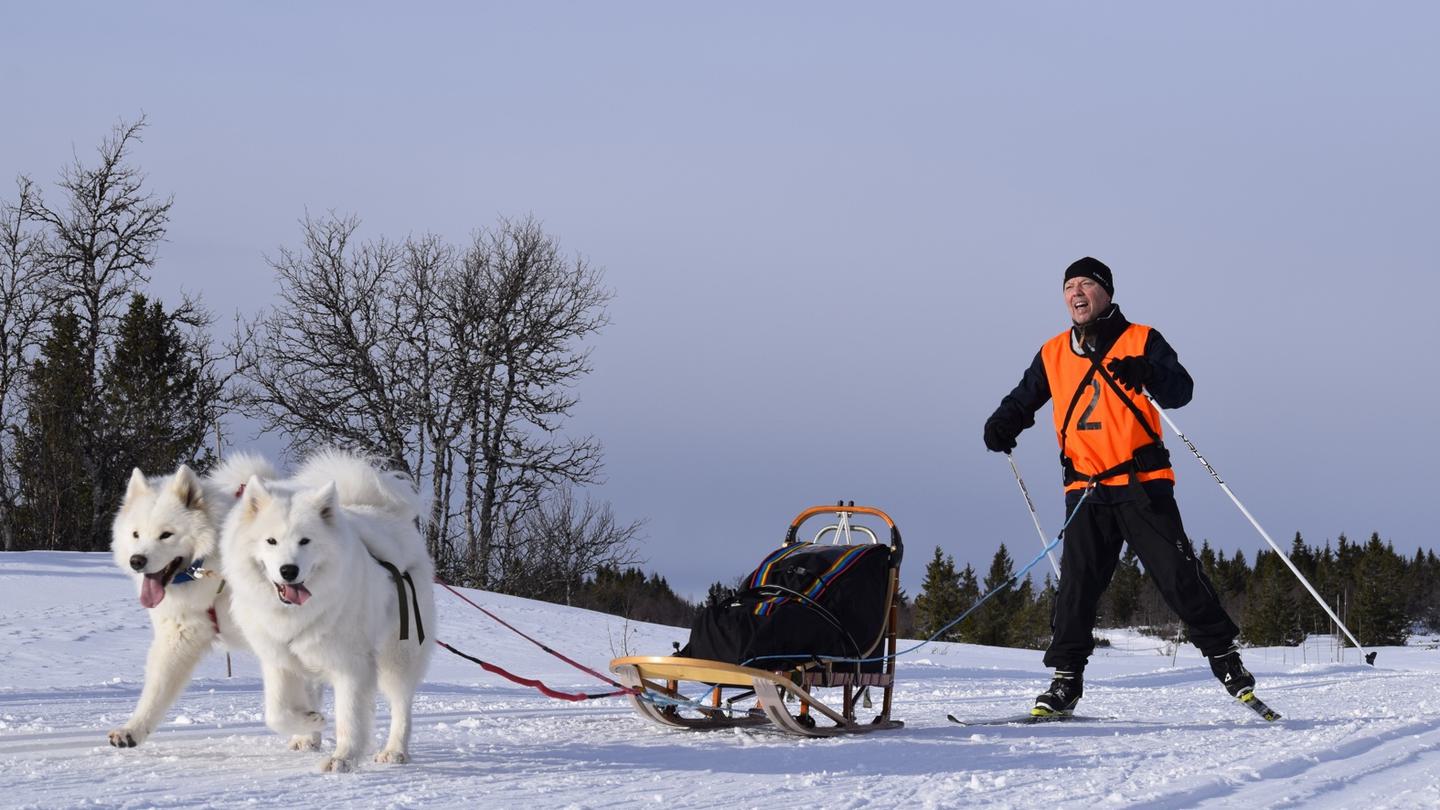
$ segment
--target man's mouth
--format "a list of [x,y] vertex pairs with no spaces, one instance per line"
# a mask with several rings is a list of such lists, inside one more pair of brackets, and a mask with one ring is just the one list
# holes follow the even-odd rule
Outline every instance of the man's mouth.
[[148,609],[156,606],[165,598],[166,588],[175,575],[185,566],[184,558],[176,556],[165,568],[158,572],[144,575],[140,596],[141,605]]
[[303,583],[273,583],[281,602],[288,605],[301,605],[312,596]]

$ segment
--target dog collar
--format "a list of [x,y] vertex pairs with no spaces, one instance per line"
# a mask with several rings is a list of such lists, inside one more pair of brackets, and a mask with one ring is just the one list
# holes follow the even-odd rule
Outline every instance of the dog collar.
[[176,574],[169,584],[181,584],[189,582],[209,576],[211,572],[204,568],[204,559],[195,559],[188,568]]

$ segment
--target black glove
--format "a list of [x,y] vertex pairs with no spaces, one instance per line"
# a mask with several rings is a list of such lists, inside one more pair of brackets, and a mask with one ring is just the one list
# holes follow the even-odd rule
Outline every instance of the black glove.
[[1014,449],[1016,445],[1016,439],[1023,428],[1017,421],[1004,415],[998,411],[985,422],[983,437],[985,445],[990,452],[1008,452]]
[[1154,378],[1154,366],[1143,356],[1130,356],[1110,360],[1106,367],[1110,373],[1119,384],[1133,392],[1138,392]]

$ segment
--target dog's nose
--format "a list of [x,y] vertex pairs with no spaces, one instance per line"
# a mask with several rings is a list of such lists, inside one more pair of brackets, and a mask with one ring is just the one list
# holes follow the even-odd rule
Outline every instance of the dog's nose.
[[287,582],[293,582],[298,575],[299,570],[297,565],[289,564],[280,567],[279,572],[283,579]]
[[131,556],[129,559],[129,564],[133,571],[139,572],[144,569],[148,561],[146,556],[137,554]]

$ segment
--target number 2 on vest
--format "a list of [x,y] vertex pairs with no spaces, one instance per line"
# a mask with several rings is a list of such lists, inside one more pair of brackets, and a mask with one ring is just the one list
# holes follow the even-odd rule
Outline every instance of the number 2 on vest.
[[1102,424],[1098,421],[1088,421],[1098,404],[1101,393],[1101,385],[1099,379],[1091,378],[1092,395],[1090,401],[1078,420],[1077,430],[1097,430],[1102,428]]

